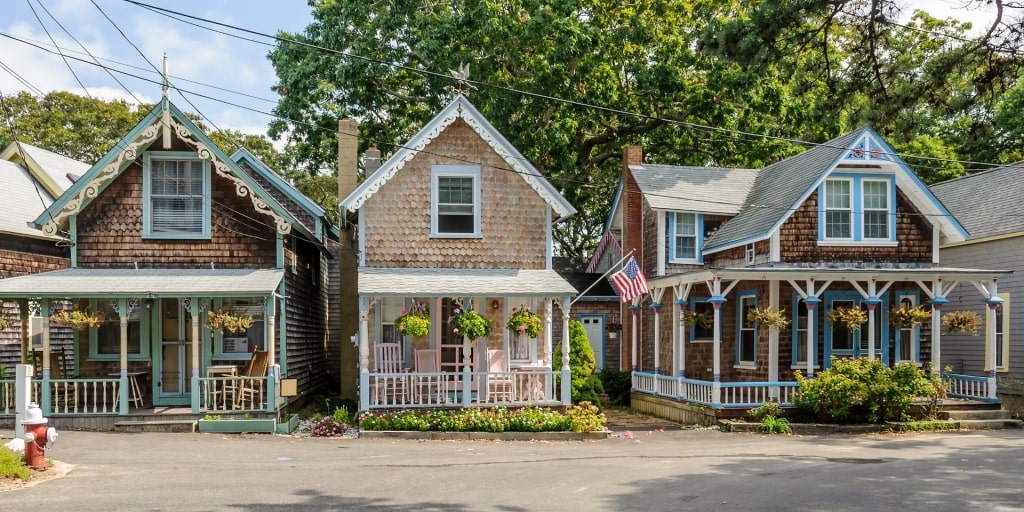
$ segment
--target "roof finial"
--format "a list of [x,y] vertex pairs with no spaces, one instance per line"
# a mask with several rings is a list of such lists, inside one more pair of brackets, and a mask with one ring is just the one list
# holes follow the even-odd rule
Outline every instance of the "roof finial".
[[168,60],[165,52],[163,56],[162,89],[162,94],[165,99],[169,99],[169,81]]
[[454,80],[456,81],[456,85],[452,87],[453,92],[463,96],[467,95],[469,89],[476,89],[476,87],[470,83],[469,77],[470,73],[469,63],[460,63],[459,67],[455,69],[449,69],[449,72]]

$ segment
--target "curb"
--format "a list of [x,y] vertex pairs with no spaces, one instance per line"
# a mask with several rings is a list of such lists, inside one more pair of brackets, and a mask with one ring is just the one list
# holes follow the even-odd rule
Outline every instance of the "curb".
[[595,441],[607,439],[611,436],[611,431],[577,432],[502,432],[498,433],[484,432],[448,432],[426,431],[360,431],[358,438],[363,439],[393,439],[463,441],[472,440],[505,441]]

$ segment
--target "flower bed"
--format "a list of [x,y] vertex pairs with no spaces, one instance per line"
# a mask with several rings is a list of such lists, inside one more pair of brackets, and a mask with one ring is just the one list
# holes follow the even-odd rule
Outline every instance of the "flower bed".
[[577,406],[568,406],[565,412],[529,406],[518,409],[501,408],[417,409],[370,411],[362,414],[360,421],[362,431],[475,432],[592,432],[606,430],[605,416],[592,404],[585,402]]

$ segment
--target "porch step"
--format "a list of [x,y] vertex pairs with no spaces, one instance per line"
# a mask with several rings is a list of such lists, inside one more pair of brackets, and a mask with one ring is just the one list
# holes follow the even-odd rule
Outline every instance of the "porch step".
[[114,422],[115,431],[126,432],[160,432],[183,433],[191,433],[196,431],[196,420],[153,420],[133,421],[126,420]]
[[971,430],[984,430],[1013,429],[1024,428],[1024,424],[1021,420],[1008,418],[1006,419],[986,419],[958,420],[962,429]]
[[1001,410],[1001,405],[998,403],[952,399],[953,400],[947,399],[942,402],[939,407],[941,411],[948,412],[960,411],[993,410]]
[[997,407],[992,409],[979,409],[941,410],[937,416],[941,419],[965,421],[972,420],[996,420],[1011,419],[1009,411],[1002,410]]

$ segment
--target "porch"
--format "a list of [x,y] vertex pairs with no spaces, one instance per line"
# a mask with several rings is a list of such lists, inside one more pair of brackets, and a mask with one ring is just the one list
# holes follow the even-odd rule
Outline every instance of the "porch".
[[565,396],[561,381],[562,372],[548,369],[533,369],[517,368],[509,371],[451,372],[407,372],[393,373],[371,372],[367,374],[367,384],[370,391],[368,409],[460,407],[480,407],[559,406],[569,402],[571,397]]

